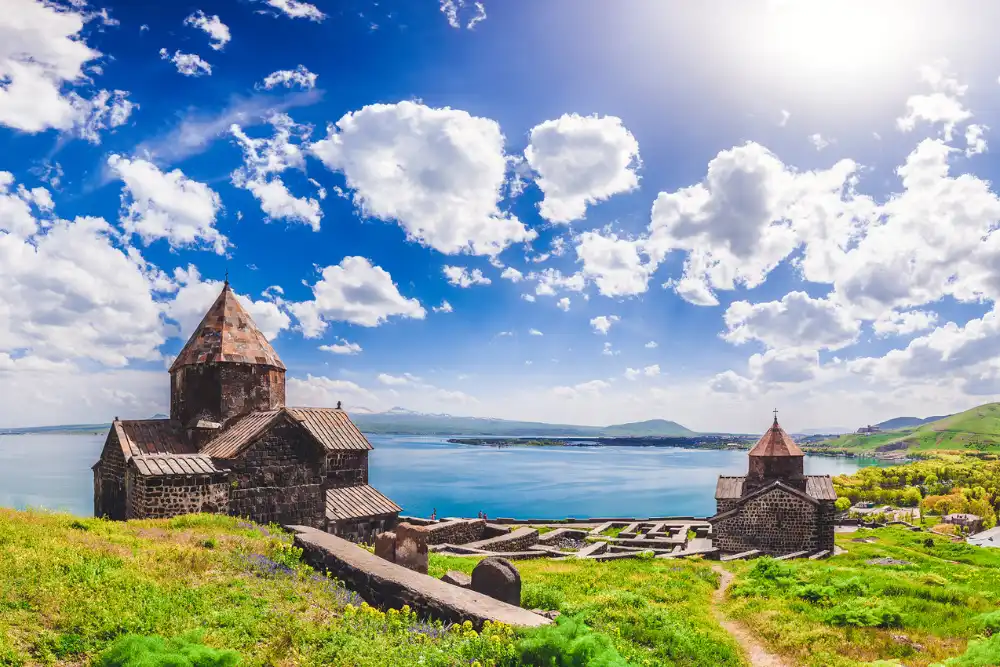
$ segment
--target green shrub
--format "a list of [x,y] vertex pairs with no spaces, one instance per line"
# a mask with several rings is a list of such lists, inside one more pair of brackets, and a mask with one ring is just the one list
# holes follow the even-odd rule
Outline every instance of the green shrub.
[[986,636],[992,636],[1000,633],[1000,609],[982,614],[975,618],[977,625]]
[[208,538],[202,541],[202,546],[207,549],[215,549],[218,545],[218,541],[214,538]]
[[902,616],[894,606],[880,602],[861,599],[854,599],[838,605],[829,611],[825,618],[826,622],[834,626],[878,627],[887,628],[898,627],[902,626]]
[[824,603],[830,601],[834,596],[836,592],[835,588],[831,586],[824,586],[816,584],[807,584],[797,588],[795,592],[795,596],[813,603]]
[[554,624],[529,631],[517,644],[521,665],[536,667],[627,667],[627,663],[614,647],[609,637],[593,631],[582,622],[574,618],[562,616]]
[[966,651],[963,655],[946,660],[940,667],[994,667],[1000,664],[1000,635],[995,635],[987,639],[975,640],[970,642]]
[[292,569],[294,569],[300,565],[303,550],[290,544],[283,542],[278,542],[272,551],[270,558],[274,562]]
[[521,594],[521,607],[528,609],[561,610],[565,602],[565,594],[559,589],[544,585],[535,583],[524,583]]
[[94,667],[232,667],[239,664],[241,659],[237,652],[210,648],[200,643],[194,635],[167,640],[158,636],[125,635],[114,642],[94,663]]

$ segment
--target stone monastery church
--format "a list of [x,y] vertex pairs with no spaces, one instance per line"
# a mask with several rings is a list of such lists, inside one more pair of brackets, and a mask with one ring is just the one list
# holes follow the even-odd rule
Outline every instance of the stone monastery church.
[[114,420],[98,462],[93,466],[95,515],[118,519],[159,518],[195,512],[223,513],[257,521],[313,526],[350,539],[367,541],[395,525],[401,508],[368,484],[368,454],[372,447],[338,403],[338,408],[301,408],[285,406],[285,365],[239,303],[228,282],[170,368],[170,415],[169,419]]
[[747,475],[738,477],[720,476],[716,488],[717,513],[708,519],[712,526],[712,545],[726,553],[740,553],[753,550],[776,556],[834,550],[835,491],[830,476],[807,476],[803,474],[804,453],[781,427],[775,412],[774,423],[749,452],[749,466]]

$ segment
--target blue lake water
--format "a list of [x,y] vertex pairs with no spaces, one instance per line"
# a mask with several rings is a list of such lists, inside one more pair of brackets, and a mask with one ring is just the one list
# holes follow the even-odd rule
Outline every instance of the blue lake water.
[[[492,517],[524,517],[553,518],[599,516],[706,516],[713,513],[716,478],[721,474],[740,475],[746,472],[747,457],[744,451],[700,450],[651,447],[489,447],[452,444],[441,437],[393,436],[368,436],[375,449],[370,456],[370,483],[403,507],[406,514],[426,516],[436,509],[438,516],[474,516],[482,510]],[[65,435],[0,436],[0,507],[42,507],[91,516],[93,509],[93,482],[90,468],[99,456],[105,436]],[[806,456],[806,474],[840,474],[854,472],[862,462],[856,460]]]

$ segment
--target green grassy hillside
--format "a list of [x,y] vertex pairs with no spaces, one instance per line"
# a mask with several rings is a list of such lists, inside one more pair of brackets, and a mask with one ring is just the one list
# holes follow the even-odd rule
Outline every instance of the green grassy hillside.
[[812,451],[840,451],[858,453],[868,453],[892,451],[924,452],[937,451],[974,451],[995,452],[1000,451],[1000,403],[989,403],[928,423],[917,426],[887,431],[872,435],[850,434],[816,443],[808,447]]
[[[302,667],[326,665],[460,667],[507,667],[539,665],[626,667],[746,667],[750,664],[714,614],[720,607],[713,595],[721,579],[711,563],[698,560],[635,559],[609,562],[533,560],[516,562],[522,578],[522,606],[558,610],[571,621],[552,630],[517,633],[502,625],[476,632],[469,626],[444,627],[416,618],[413,612],[371,609],[338,583],[303,565],[286,532],[221,516],[195,515],[160,521],[114,522],[0,508],[0,666],[133,667],[140,664],[203,667]],[[891,529],[838,535],[837,543],[849,553],[827,561],[726,563],[738,579],[721,609],[746,624],[762,643],[792,664],[819,667],[859,667],[877,660],[902,659],[884,665],[986,667],[1000,660],[1000,551],[950,543],[946,538]],[[124,661],[108,657],[192,634],[204,653],[218,660]],[[448,570],[472,571],[477,559],[431,555],[430,574],[439,576]],[[868,560],[888,556],[908,565],[871,566]],[[602,649],[604,660],[590,659],[578,651]]]

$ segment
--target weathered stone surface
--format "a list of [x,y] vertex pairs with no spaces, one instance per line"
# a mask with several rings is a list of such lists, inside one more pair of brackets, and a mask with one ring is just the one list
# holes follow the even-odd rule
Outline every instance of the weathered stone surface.
[[456,519],[458,520],[445,521],[427,526],[427,544],[431,545],[447,543],[457,545],[462,545],[483,539],[486,523],[484,519]]
[[466,544],[465,546],[495,552],[512,552],[525,550],[539,541],[539,535],[537,529],[526,527],[521,527],[507,534]]
[[490,557],[483,560],[474,568],[471,579],[472,590],[484,594],[512,605],[519,605],[521,592],[521,578],[515,566],[505,558],[497,557]]
[[390,562],[395,562],[396,540],[396,536],[394,532],[385,532],[376,536],[375,541],[375,555]]
[[427,526],[416,526],[406,523],[397,524],[395,531],[396,539],[395,558],[394,562],[401,566],[423,574],[428,573]]
[[412,571],[382,559],[350,542],[324,532],[304,526],[285,526],[296,532],[295,545],[303,549],[304,561],[315,567],[327,570],[372,605],[396,608],[408,605],[420,615],[453,623],[459,623],[468,620],[478,627],[486,621],[499,622],[514,626],[535,627],[552,623],[549,619],[473,591],[449,584],[435,578]]
[[441,577],[441,580],[445,582],[462,588],[471,589],[472,585],[471,576],[462,572],[456,571],[449,571]]
[[833,550],[834,502],[816,502],[777,486],[745,501],[735,513],[716,520],[713,525],[713,545],[727,553],[736,553],[755,549],[770,555],[779,555],[799,551]]

